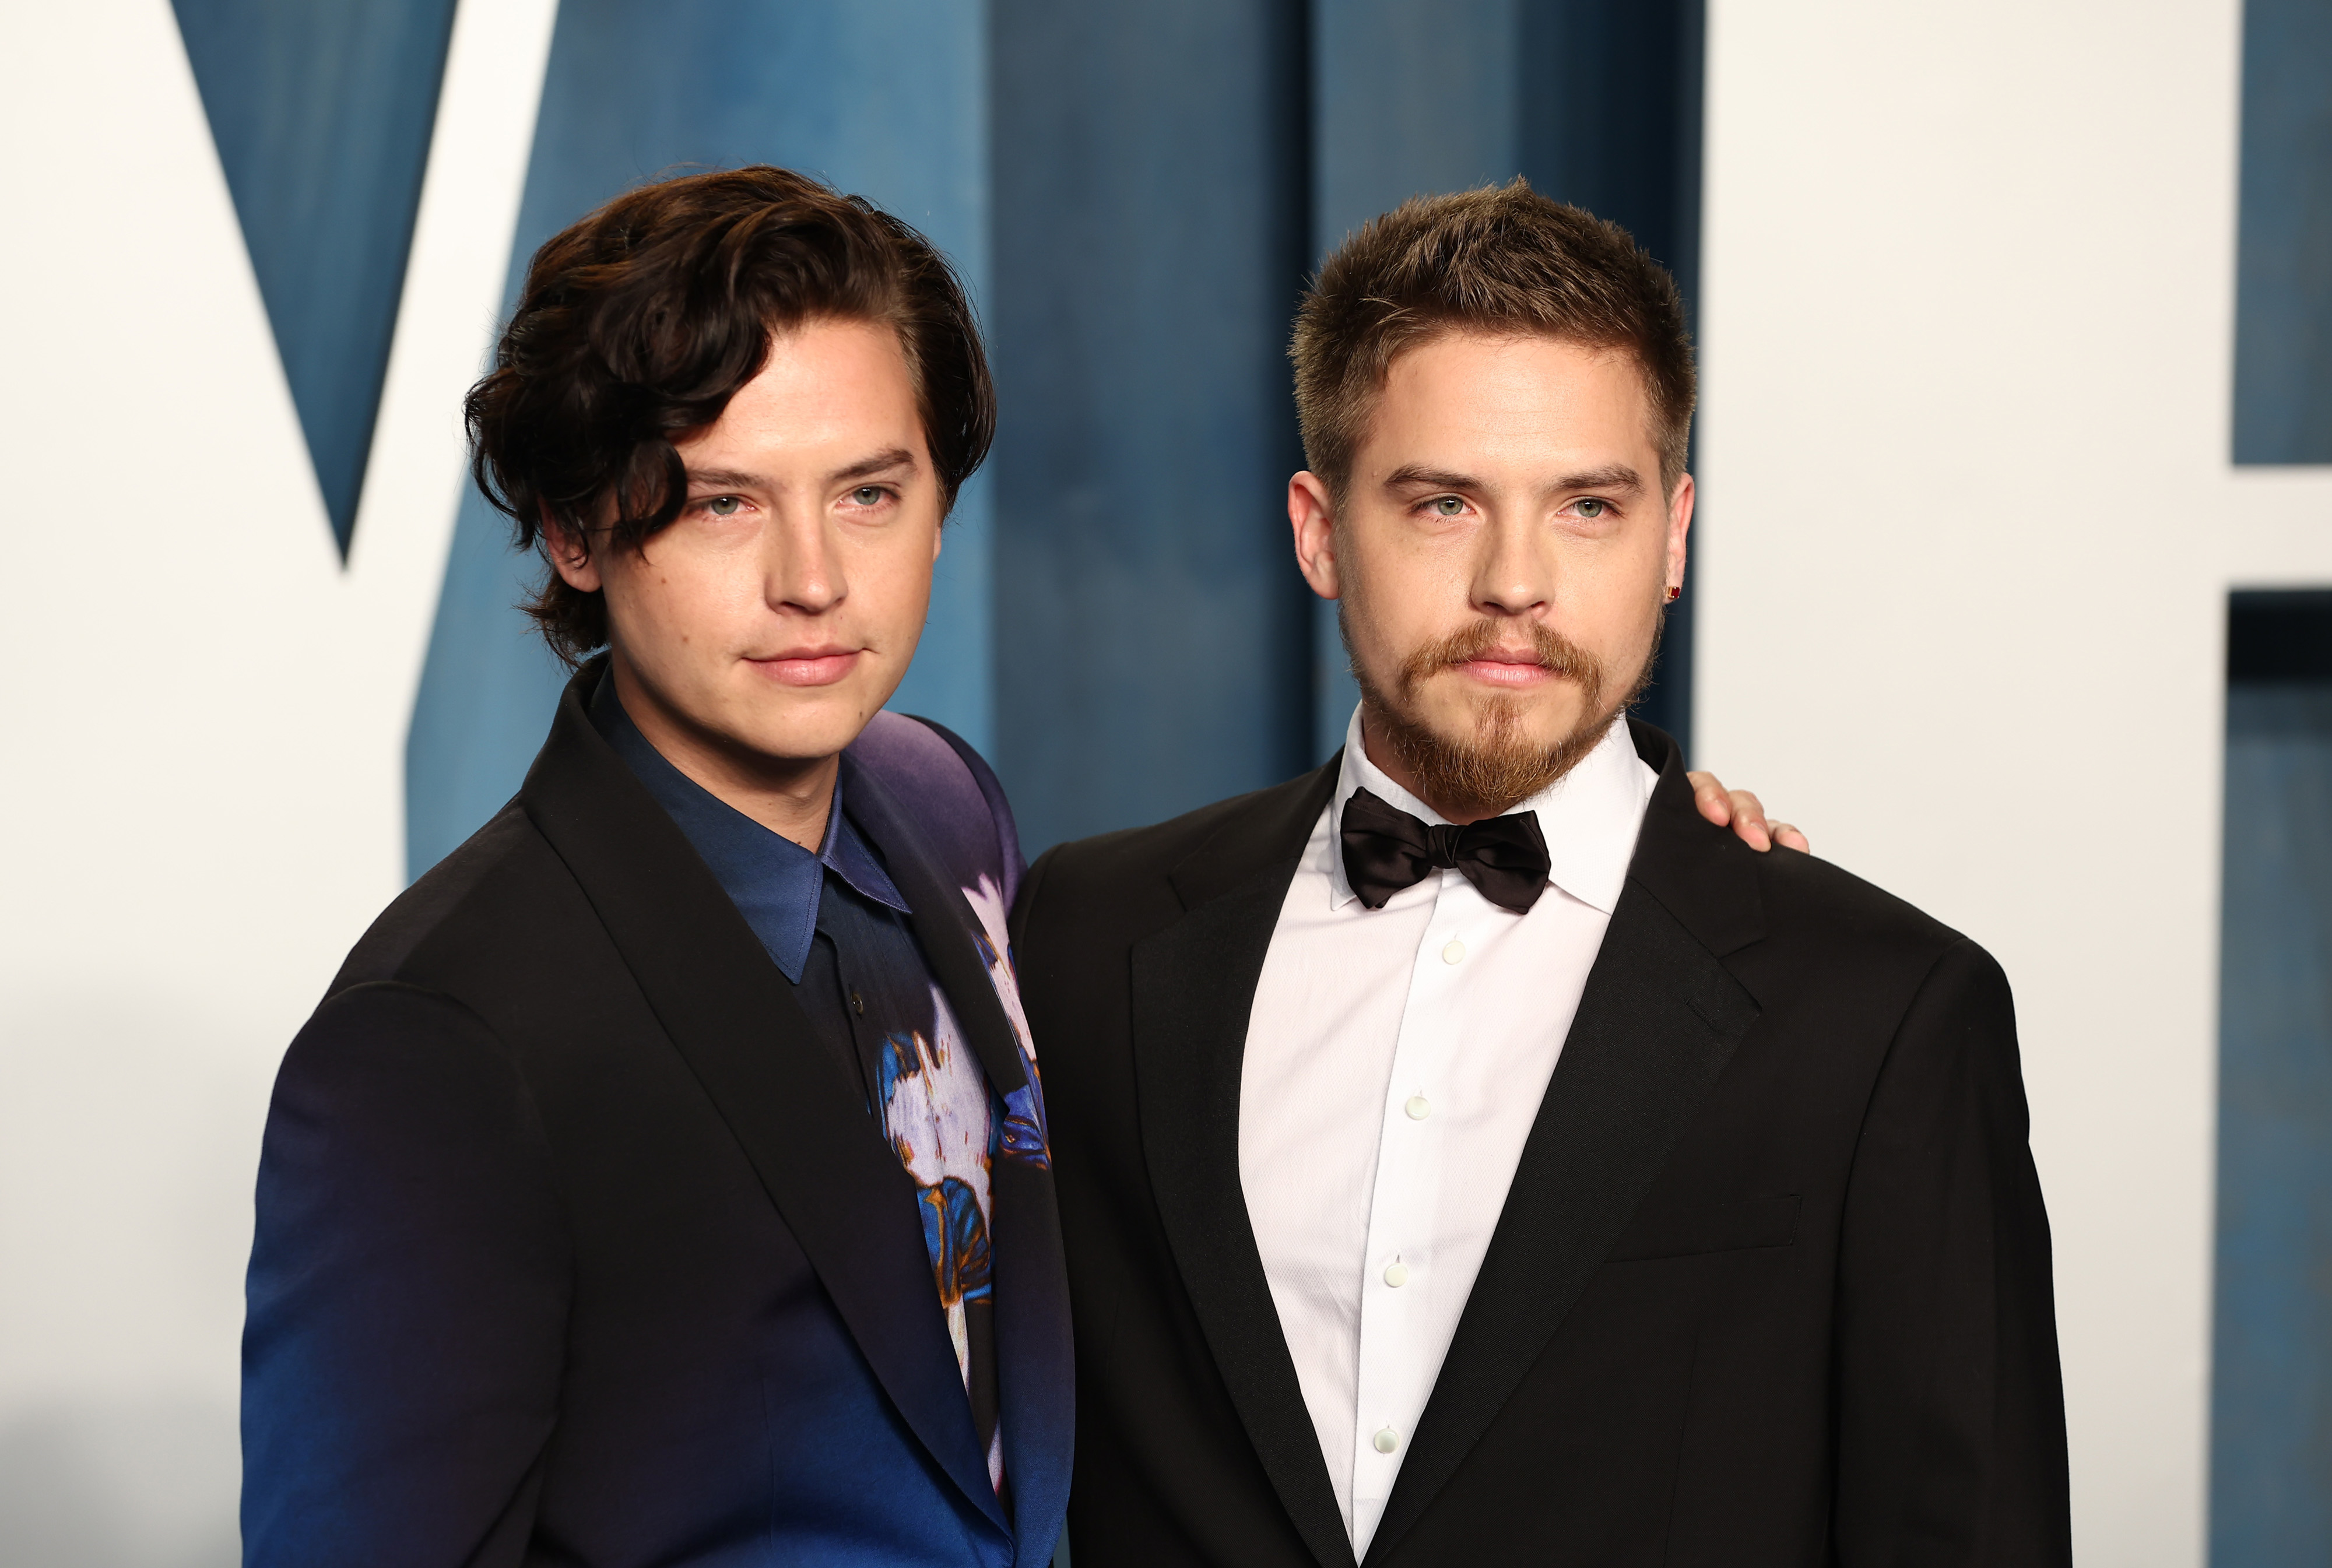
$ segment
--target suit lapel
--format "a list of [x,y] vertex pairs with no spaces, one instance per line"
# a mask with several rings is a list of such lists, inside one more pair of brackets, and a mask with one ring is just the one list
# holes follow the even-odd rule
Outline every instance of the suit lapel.
[[[1065,1263],[1049,1158],[1018,1158],[1008,1152],[991,1162],[996,1326],[1000,1428],[1016,1517],[1032,1521],[1057,1516],[1067,1496],[1074,1413],[1073,1354]],[[1018,1037],[991,978],[986,935],[965,896],[896,797],[868,770],[852,767],[843,787],[846,808],[881,849],[886,867],[911,909],[910,923],[928,962],[999,1099],[1031,1084]]]
[[788,983],[690,843],[592,727],[582,704],[599,667],[595,663],[569,684],[548,741],[521,791],[523,808],[573,873],[669,1037],[728,1126],[816,1271],[877,1379],[911,1429],[964,1493],[1000,1529],[1010,1530],[989,1478],[936,1292],[909,1180],[867,1110],[861,1086],[817,1037]]
[[1285,1508],[1324,1568],[1350,1568],[1352,1551],[1266,1278],[1240,1182],[1238,1135],[1243,1052],[1255,990],[1299,855],[1334,784],[1337,764],[1263,794],[1173,875],[1184,918],[1135,946],[1132,955],[1133,1052],[1144,1152],[1161,1218],[1190,1298],[1242,1423]]
[[1662,770],[1629,875],[1511,1185],[1496,1232],[1368,1554],[1371,1565],[1384,1560],[1463,1461],[1540,1355],[1604,1260],[1685,1127],[1758,1015],[1756,1004],[1718,960],[1762,932],[1753,873],[1694,808],[1679,755],[1666,735],[1638,726],[1638,750]]
[[884,865],[910,908],[909,922],[924,956],[998,1095],[1008,1095],[1029,1082],[1014,1034],[979,947],[982,931],[961,888],[950,879],[918,827],[884,784],[870,770],[854,766],[846,753],[844,792],[846,813],[862,826],[884,856]]

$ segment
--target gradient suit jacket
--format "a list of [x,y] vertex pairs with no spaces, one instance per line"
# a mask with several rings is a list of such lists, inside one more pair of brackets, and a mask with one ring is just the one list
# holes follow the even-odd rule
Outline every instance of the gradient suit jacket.
[[[1636,724],[1637,751],[1659,774],[1628,875],[1474,1286],[1366,1558],[1375,1564],[2060,1564],[2069,1561],[2066,1454],[2046,1216],[2031,1156],[2010,991],[1998,966],[1972,942],[1837,868],[1792,851],[1760,856],[1698,816],[1673,741]],[[1338,774],[1336,760],[1312,775],[1155,827],[1056,847],[1032,867],[1014,922],[1031,1024],[1045,1044],[1056,1176],[1078,1331],[1077,1451],[1070,1543],[1080,1563],[1350,1568],[1354,1560],[1249,1226],[1237,1152],[1242,1058],[1255,990],[1296,863]]]
[[[574,682],[518,798],[395,903],[360,942],[282,1063],[263,1143],[244,1346],[245,1562],[272,1565],[939,1563],[1001,1568],[1049,1561],[1066,1503],[1072,1411],[1066,1296],[1051,1176],[1044,1155],[993,1161],[995,1331],[1007,1496],[992,1488],[936,1289],[911,1179],[884,1139],[850,1058],[819,1034],[712,873],[591,724],[583,705],[596,666]],[[986,1072],[1001,1126],[1008,1095],[1025,1109],[1037,1088],[1001,927],[1021,867],[1009,814],[984,764],[937,728],[884,713],[845,757],[846,809],[874,829],[929,965]]]

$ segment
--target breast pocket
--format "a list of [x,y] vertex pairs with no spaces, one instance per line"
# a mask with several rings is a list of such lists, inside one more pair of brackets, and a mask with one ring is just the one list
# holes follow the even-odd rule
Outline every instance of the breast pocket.
[[1610,1262],[1637,1261],[1793,1246],[1801,1200],[1799,1194],[1756,1197],[1730,1203],[1669,1209],[1656,1215],[1639,1215],[1627,1229],[1609,1257]]

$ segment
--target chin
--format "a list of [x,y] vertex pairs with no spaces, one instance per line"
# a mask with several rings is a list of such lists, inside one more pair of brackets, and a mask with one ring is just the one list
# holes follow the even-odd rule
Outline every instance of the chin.
[[846,748],[864,727],[866,708],[855,696],[835,687],[807,690],[760,691],[730,706],[724,727],[732,741],[765,756],[798,761],[831,755]]
[[1545,749],[1561,745],[1572,736],[1583,714],[1575,691],[1567,684],[1531,699],[1503,693],[1470,696],[1454,712],[1437,716],[1430,728],[1446,743],[1459,746],[1496,745]]

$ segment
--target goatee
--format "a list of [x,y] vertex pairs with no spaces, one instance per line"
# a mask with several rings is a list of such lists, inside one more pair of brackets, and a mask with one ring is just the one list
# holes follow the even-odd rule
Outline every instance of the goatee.
[[[1501,647],[1512,633],[1487,617],[1413,651],[1398,674],[1395,692],[1387,693],[1371,681],[1356,657],[1352,662],[1370,735],[1382,742],[1414,781],[1419,798],[1456,822],[1500,815],[1560,779],[1600,743],[1613,720],[1649,687],[1665,615],[1656,627],[1652,651],[1624,696],[1608,700],[1609,676],[1601,661],[1550,627],[1534,624],[1528,628],[1538,664],[1579,685],[1582,718],[1570,732],[1551,745],[1534,742],[1524,732],[1524,704],[1515,696],[1496,693],[1476,706],[1472,733],[1454,738],[1436,733],[1419,717],[1419,689],[1427,679]],[[1352,643],[1340,604],[1339,622],[1350,655]]]

